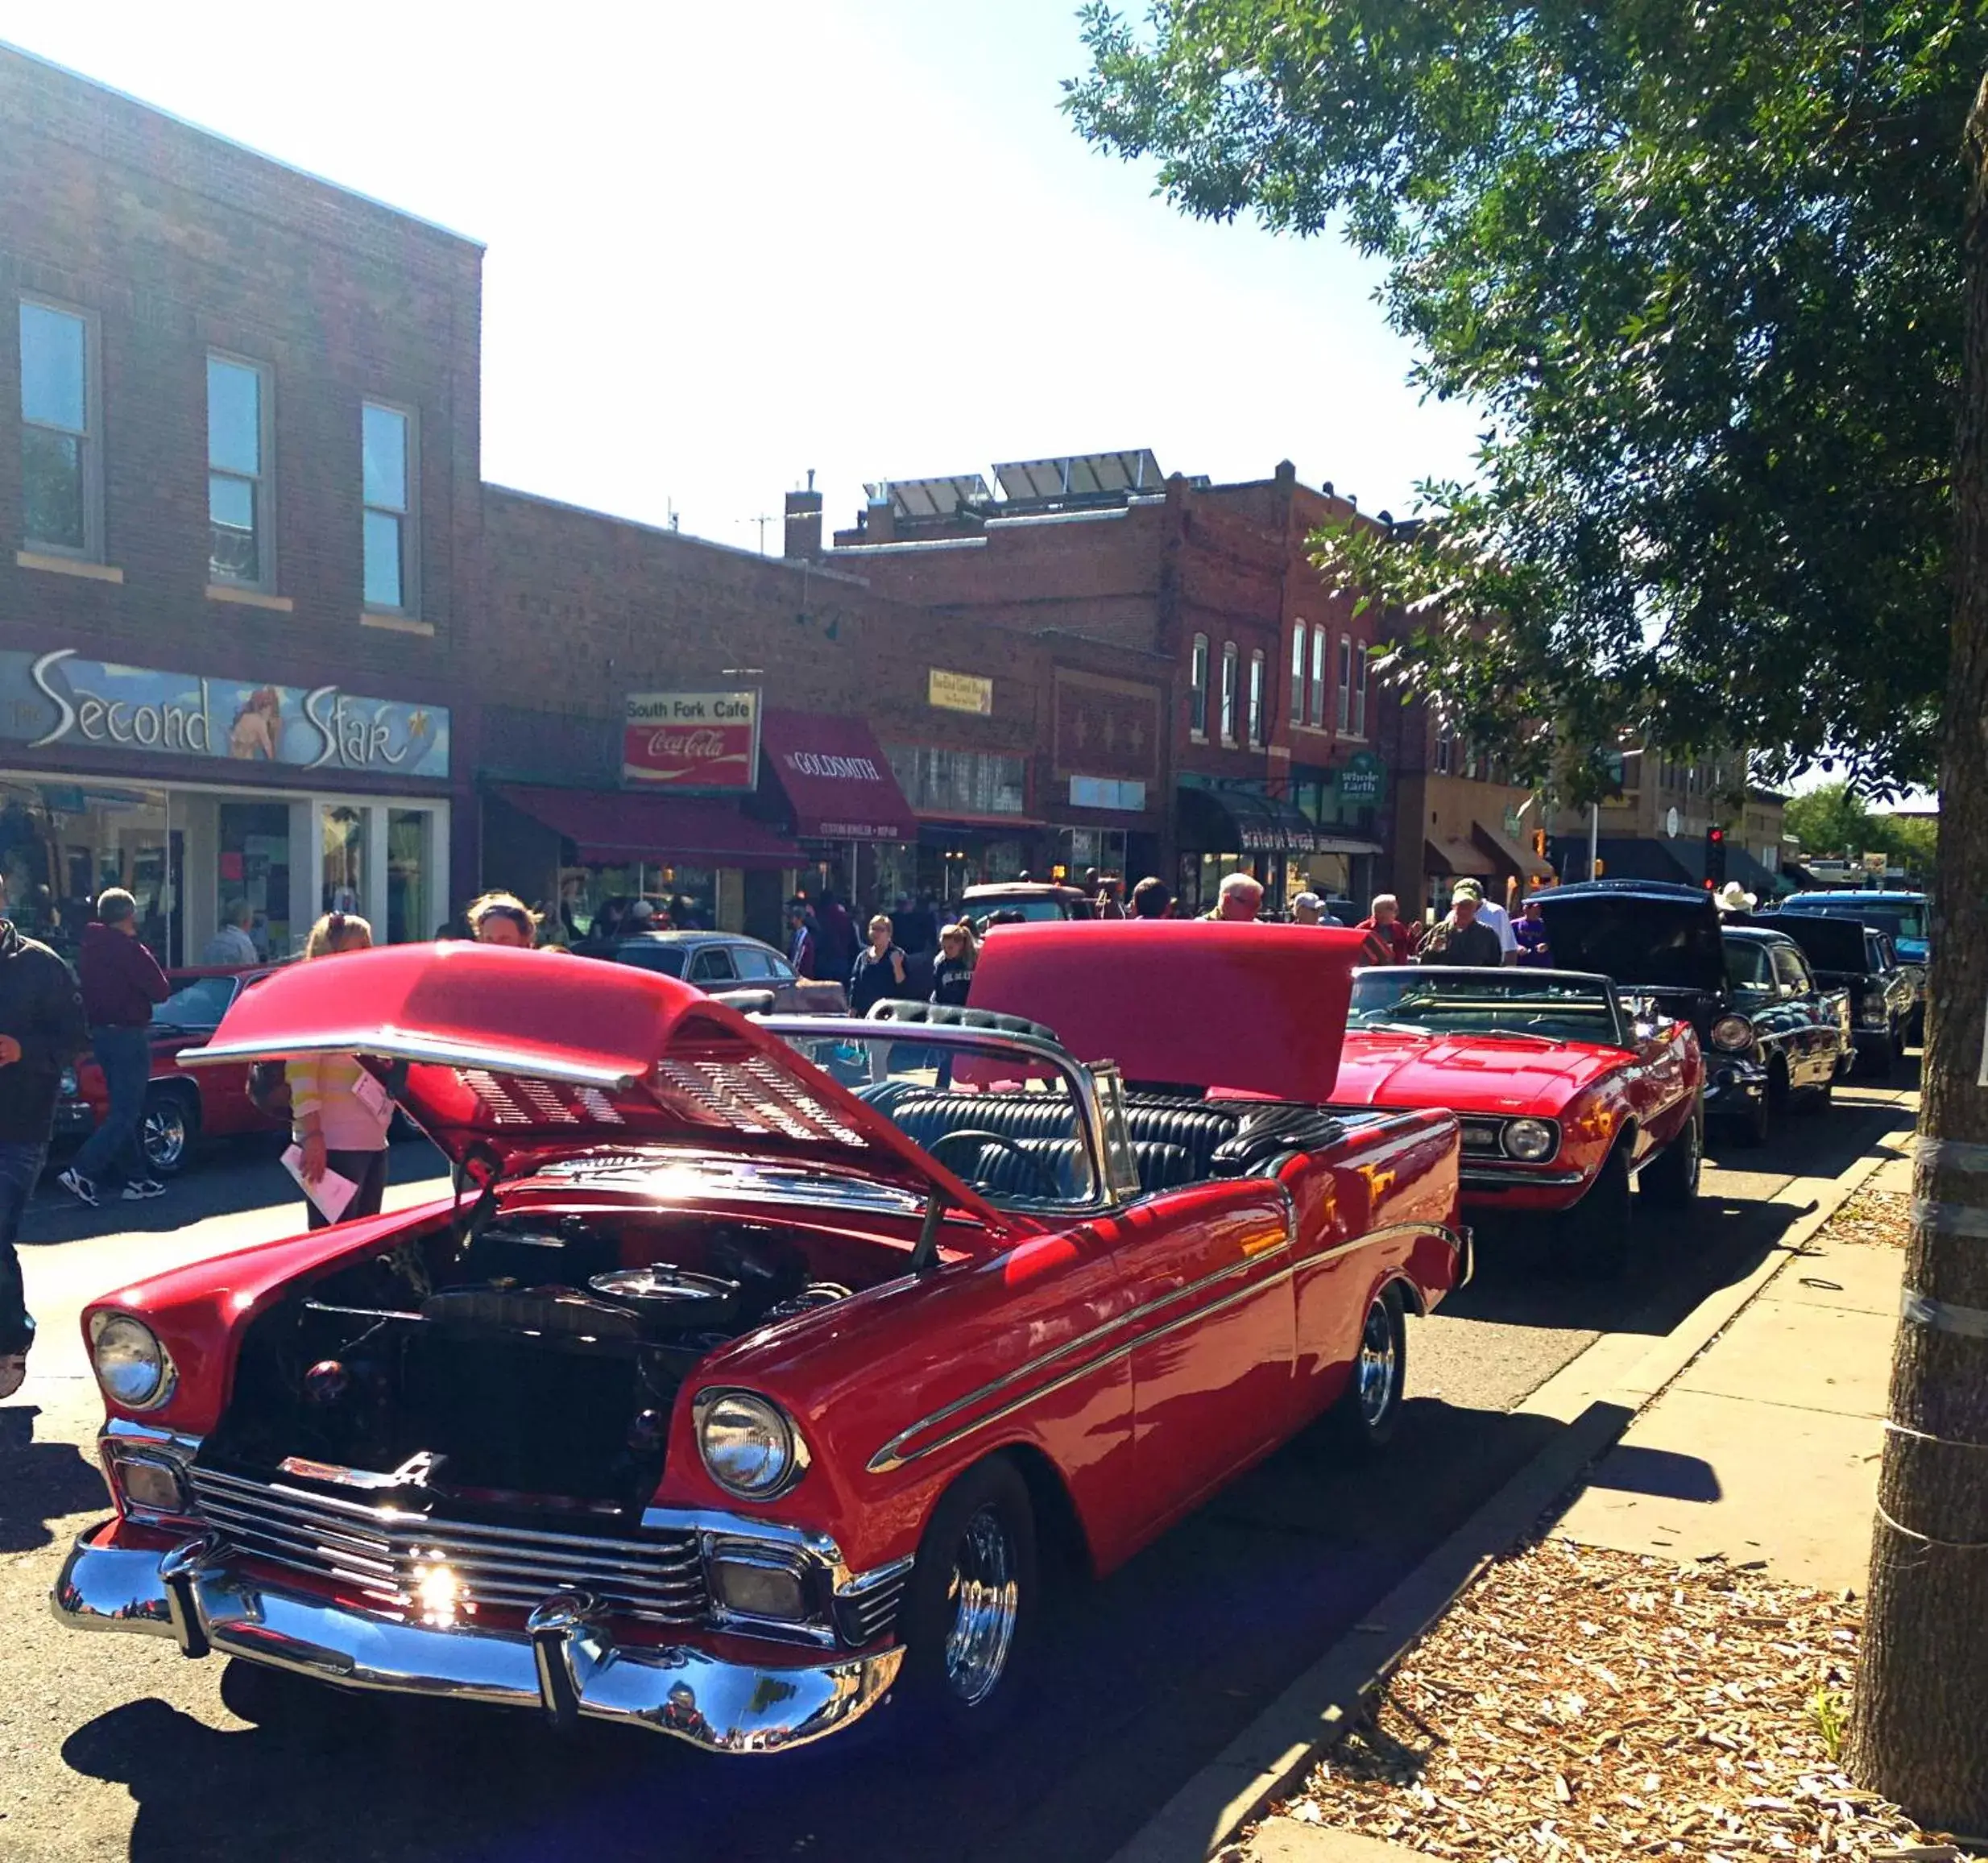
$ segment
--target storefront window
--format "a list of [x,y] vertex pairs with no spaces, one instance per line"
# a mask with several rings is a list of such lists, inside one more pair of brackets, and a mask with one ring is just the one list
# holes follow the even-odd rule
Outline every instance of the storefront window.
[[260,957],[281,958],[295,950],[290,916],[289,806],[281,802],[222,802],[217,808],[217,888],[216,925],[231,924],[231,909],[245,899],[254,915],[248,929]]
[[914,810],[928,815],[980,816],[1019,815],[1025,812],[1025,759],[1018,756],[914,746],[893,746],[886,753],[901,789]]
[[425,810],[391,809],[387,810],[387,941],[393,942],[412,942],[429,937],[434,927],[428,893],[427,840],[430,814]]
[[137,900],[139,936],[164,964],[181,963],[178,906],[179,834],[169,834],[168,797],[163,791],[17,779],[0,780],[0,875],[6,878],[9,915],[23,933],[48,943],[72,959],[96,897],[104,888],[118,885],[131,892]]
[[321,815],[322,863],[320,911],[364,913],[367,812],[344,805],[325,805]]

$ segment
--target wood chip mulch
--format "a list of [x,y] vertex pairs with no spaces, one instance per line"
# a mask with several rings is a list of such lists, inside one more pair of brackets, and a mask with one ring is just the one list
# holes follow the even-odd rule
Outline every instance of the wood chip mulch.
[[1910,1196],[1863,1189],[1852,1196],[1831,1220],[1824,1233],[1829,1240],[1903,1250],[1910,1240]]
[[1501,1863],[1688,1857],[1714,1863],[1752,1857],[1958,1859],[1963,1853],[1920,1831],[1897,1807],[1855,1787],[1839,1766],[1862,1625],[1862,1604],[1847,1596],[1776,1582],[1715,1557],[1692,1566],[1547,1541],[1500,1561],[1481,1576],[1386,1683],[1370,1716],[1315,1766],[1303,1795],[1276,1807],[1278,1815],[1382,1839],[1435,1857]]

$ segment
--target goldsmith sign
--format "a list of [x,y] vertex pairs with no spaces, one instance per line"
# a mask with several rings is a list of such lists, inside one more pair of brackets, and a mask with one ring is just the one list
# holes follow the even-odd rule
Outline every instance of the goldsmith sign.
[[138,756],[172,755],[444,779],[449,774],[449,711],[445,706],[359,697],[331,684],[306,689],[138,668],[81,658],[71,648],[39,653],[0,650],[0,739],[36,749],[74,743]]

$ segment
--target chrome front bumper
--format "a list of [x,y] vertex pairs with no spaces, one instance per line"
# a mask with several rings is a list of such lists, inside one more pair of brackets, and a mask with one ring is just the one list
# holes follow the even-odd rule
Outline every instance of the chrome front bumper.
[[1766,1068],[1749,1060],[1719,1058],[1708,1066],[1704,1094],[1708,1117],[1741,1116],[1766,1095],[1768,1076]]
[[56,1617],[72,1628],[135,1632],[174,1638],[188,1657],[217,1653],[312,1677],[338,1687],[539,1708],[559,1726],[582,1716],[642,1725],[718,1753],[772,1752],[807,1743],[848,1725],[876,1704],[895,1681],[903,1649],[765,1666],[725,1661],[698,1647],[615,1644],[583,1594],[557,1593],[532,1613],[524,1632],[420,1626],[352,1609],[304,1592],[281,1591],[230,1571],[208,1543],[193,1540],[167,1552],[92,1543],[109,1522],[82,1534],[71,1549],[51,1596]]

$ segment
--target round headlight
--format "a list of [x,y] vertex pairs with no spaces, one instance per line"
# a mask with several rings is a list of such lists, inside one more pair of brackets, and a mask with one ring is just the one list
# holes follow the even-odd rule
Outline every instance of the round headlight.
[[151,1329],[129,1314],[98,1315],[93,1325],[93,1359],[95,1372],[107,1397],[125,1408],[141,1410],[157,1406],[171,1394],[174,1375],[171,1361]]
[[766,1498],[783,1491],[806,1465],[806,1450],[797,1431],[780,1407],[767,1398],[744,1391],[725,1391],[701,1396],[697,1406],[697,1431],[700,1455],[712,1478],[729,1492],[743,1497]]
[[1559,1137],[1557,1128],[1551,1122],[1532,1119],[1522,1119],[1510,1122],[1504,1128],[1501,1142],[1509,1155],[1522,1161],[1539,1161],[1551,1157],[1557,1148]]
[[1752,1045],[1754,1033],[1752,1024],[1745,1016],[1729,1015],[1720,1018],[1713,1024],[1709,1033],[1712,1046],[1727,1053],[1742,1052]]

